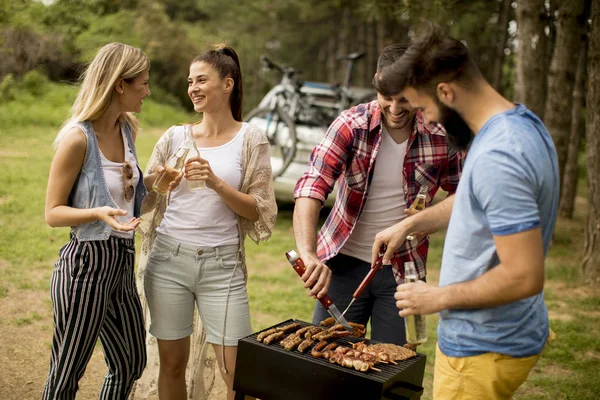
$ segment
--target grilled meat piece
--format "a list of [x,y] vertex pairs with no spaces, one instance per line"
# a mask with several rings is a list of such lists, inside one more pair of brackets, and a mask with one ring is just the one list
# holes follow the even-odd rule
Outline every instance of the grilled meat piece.
[[283,348],[289,340],[293,338],[294,334],[289,334],[291,335],[287,335],[283,340],[282,339],[279,343]]
[[[273,334],[278,332],[289,333],[297,330],[301,327],[301,323],[292,323],[281,327],[273,328],[272,328],[258,334],[257,337],[257,341],[262,342],[266,339],[265,338]],[[310,328],[311,327],[306,327],[299,330],[306,329],[307,332]]]
[[385,361],[396,361],[405,360],[416,356],[418,354],[412,350],[405,347],[392,344],[384,343],[369,345],[366,351],[380,355],[381,359]]
[[285,336],[285,333],[281,331],[280,331],[273,333],[266,337],[263,341],[264,344],[268,345],[275,341],[277,341],[281,339]]
[[350,350],[352,349],[346,346],[340,346],[336,348],[335,351],[340,353],[343,354],[344,354]]
[[292,323],[282,327],[276,328],[280,331],[286,333],[292,332],[298,330],[301,326],[301,324],[299,323]]
[[335,349],[338,345],[337,343],[331,343],[327,345],[324,349],[324,351],[331,351]]
[[311,354],[314,357],[319,358],[323,356],[322,352],[327,345],[327,343],[326,341],[322,341],[313,347]]
[[334,318],[330,317],[324,320],[319,323],[320,326],[328,327],[334,325],[336,322]]
[[268,336],[272,334],[277,332],[279,330],[276,328],[271,328],[273,329],[269,329],[258,334],[257,339],[260,343],[261,342]]
[[326,331],[319,334],[315,337],[315,339],[328,341],[329,340],[342,337],[351,336],[352,334],[351,332],[344,330],[342,331],[338,331],[328,332]]
[[[336,330],[344,330],[343,326],[340,324],[336,324],[336,321],[331,317],[320,322],[320,325],[326,327],[331,331]],[[366,329],[365,325],[352,322],[349,323],[353,331],[353,335],[357,337],[364,337],[366,333]]]
[[304,340],[299,336],[295,334],[289,336],[292,337],[287,341],[284,347],[285,350],[290,351],[297,347]]
[[299,336],[304,337],[305,333],[307,332],[313,328],[313,326],[309,325],[308,326],[301,328],[294,333],[298,335]]
[[308,330],[305,334],[305,338],[308,339],[316,339],[313,337],[323,331],[323,328],[319,327],[312,327],[312,328]]
[[298,346],[298,350],[301,354],[302,353],[315,342],[313,340],[309,338],[304,340]]
[[361,351],[361,352],[366,350],[365,349],[369,346],[363,341],[355,343],[352,345],[353,349]]
[[342,324],[337,324],[327,329],[327,332],[341,331],[345,329]]

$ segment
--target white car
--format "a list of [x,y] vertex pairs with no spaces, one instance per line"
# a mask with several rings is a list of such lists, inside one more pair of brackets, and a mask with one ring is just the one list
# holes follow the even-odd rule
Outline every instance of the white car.
[[[326,84],[310,82],[303,85],[299,90],[311,97],[313,106],[297,113],[294,121],[283,107],[279,107],[274,112],[273,98],[284,89],[278,84],[270,90],[261,101],[258,107],[249,113],[245,119],[250,123],[264,130],[269,138],[271,145],[271,163],[274,174],[274,188],[277,201],[281,203],[289,203],[294,201],[293,194],[295,186],[298,180],[306,170],[312,149],[321,141],[325,134],[329,123],[337,116],[338,111],[331,99],[332,88]],[[351,98],[357,100],[352,102],[350,106],[376,99],[376,93],[373,89],[357,87],[353,87],[349,90]],[[335,188],[326,200],[326,205],[331,206],[335,199]],[[290,138],[289,131],[291,125],[294,130],[296,139]]]

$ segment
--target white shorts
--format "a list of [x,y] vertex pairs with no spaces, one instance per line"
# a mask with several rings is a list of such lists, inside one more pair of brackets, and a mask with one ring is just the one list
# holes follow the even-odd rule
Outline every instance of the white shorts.
[[[221,345],[223,336],[225,346],[237,346],[238,340],[252,333],[248,297],[238,245],[229,245],[214,247],[198,246],[177,241],[159,232],[149,256],[144,278],[144,288],[151,316],[150,333],[157,338],[163,340],[177,340],[191,335],[193,331],[194,303],[198,308],[200,317],[207,335],[207,342]],[[228,321],[225,326],[225,313]],[[234,270],[237,259],[238,264]]]

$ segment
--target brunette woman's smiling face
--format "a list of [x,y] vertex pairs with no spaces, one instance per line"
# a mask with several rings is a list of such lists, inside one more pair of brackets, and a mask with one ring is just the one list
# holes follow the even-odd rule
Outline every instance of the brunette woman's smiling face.
[[195,112],[213,112],[221,109],[221,107],[229,108],[229,98],[231,91],[230,85],[234,81],[230,78],[221,79],[218,72],[208,63],[200,61],[191,64],[188,79],[188,94],[194,106]]

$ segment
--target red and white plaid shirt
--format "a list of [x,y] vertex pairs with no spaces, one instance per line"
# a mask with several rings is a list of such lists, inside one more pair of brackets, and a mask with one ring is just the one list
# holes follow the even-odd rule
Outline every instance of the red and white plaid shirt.
[[[377,155],[381,145],[381,111],[376,100],[365,104],[361,104],[343,112],[330,126],[321,142],[312,150],[308,169],[296,184],[294,198],[307,197],[317,199],[324,202],[333,189],[337,180],[338,191],[335,203],[318,235],[317,255],[323,262],[338,254],[351,234],[364,205],[372,176]],[[428,207],[439,187],[451,194],[455,192],[459,181],[466,154],[449,148],[443,127],[437,124],[425,125],[419,110],[416,115],[414,128],[408,140],[402,173],[404,183],[403,187],[407,208],[414,201],[421,185],[425,184],[429,187]],[[404,261],[414,261],[421,278],[425,277],[429,237],[425,237],[414,245],[407,240],[391,259],[395,278],[398,283],[402,283],[404,279]]]

